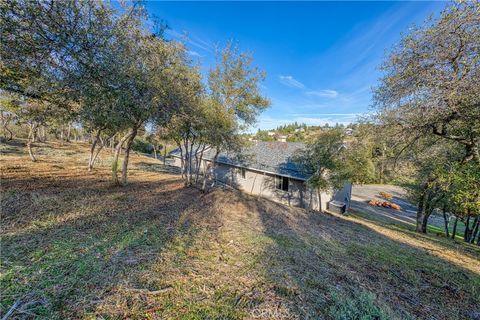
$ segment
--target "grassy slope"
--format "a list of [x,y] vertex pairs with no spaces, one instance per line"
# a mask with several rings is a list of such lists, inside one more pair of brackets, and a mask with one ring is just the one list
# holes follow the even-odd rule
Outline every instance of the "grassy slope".
[[[86,172],[86,145],[45,144],[38,148],[40,162],[31,163],[21,146],[2,146],[1,168],[2,185],[1,311],[3,315],[16,300],[44,302],[19,308],[23,311],[49,318],[154,318],[213,319],[260,318],[265,319],[292,318],[359,319],[367,314],[372,319],[391,318],[466,319],[480,317],[475,307],[480,304],[480,250],[475,246],[449,240],[435,234],[417,235],[401,223],[356,212],[347,217],[307,212],[236,192],[219,189],[205,196],[196,190],[183,188],[180,179],[150,158],[133,156],[129,186],[121,188],[109,185],[109,153],[105,150],[93,175]],[[29,313],[16,313],[27,318]]]

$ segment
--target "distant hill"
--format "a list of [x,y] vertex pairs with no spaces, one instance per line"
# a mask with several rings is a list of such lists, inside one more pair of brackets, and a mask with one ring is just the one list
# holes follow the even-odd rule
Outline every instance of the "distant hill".
[[[300,142],[305,142],[309,137],[322,130],[327,130],[333,127],[350,128],[350,126],[346,127],[342,124],[337,124],[334,126],[330,126],[327,124],[323,126],[309,126],[304,123],[300,124],[296,122],[295,123],[279,126],[275,129],[267,130],[258,130],[256,134],[251,134],[250,137],[252,140],[265,141],[277,141]],[[347,131],[351,135],[351,129]]]

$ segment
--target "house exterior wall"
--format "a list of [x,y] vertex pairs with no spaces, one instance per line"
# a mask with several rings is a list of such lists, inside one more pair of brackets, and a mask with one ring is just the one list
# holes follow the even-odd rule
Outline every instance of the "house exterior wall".
[[178,157],[173,157],[173,161],[172,165],[176,167],[179,167],[180,169],[181,165],[181,159]]
[[223,164],[217,164],[214,174],[217,180],[237,189],[253,195],[257,195],[268,198],[292,206],[319,210],[318,199],[316,192],[306,187],[303,181],[290,178],[288,180],[288,191],[281,190],[276,188],[276,182],[275,175],[268,173],[245,169],[245,179],[241,175],[241,169],[231,166]]
[[[320,211],[327,210],[327,203],[333,199],[337,199],[344,202],[345,197],[348,197],[348,203],[350,202],[351,188],[351,184],[346,183],[343,189],[333,192],[322,192],[318,195],[318,191],[307,186],[304,181],[291,178],[288,179],[288,191],[284,191],[276,188],[275,179],[276,175],[251,169],[245,169],[245,179],[241,175],[241,168],[220,163],[217,163],[214,174],[218,181],[247,193],[264,197],[287,205]],[[210,161],[208,160],[203,160],[201,166],[201,171],[203,174]],[[175,157],[173,165],[180,167],[182,159]]]

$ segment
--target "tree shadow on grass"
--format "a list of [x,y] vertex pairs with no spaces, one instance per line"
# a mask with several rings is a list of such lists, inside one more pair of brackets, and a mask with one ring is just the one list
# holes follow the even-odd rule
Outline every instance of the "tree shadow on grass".
[[480,282],[480,275],[434,255],[426,250],[403,243],[379,233],[356,222],[333,216],[289,208],[280,204],[261,199],[252,199],[240,194],[240,198],[249,205],[250,211],[258,213],[265,234],[271,241],[265,241],[262,260],[266,278],[273,284],[274,292],[284,304],[292,316],[302,318],[335,318],[342,317],[353,318],[368,315],[374,318],[410,318],[465,319],[474,317],[479,300],[478,289]]
[[[184,228],[179,221],[182,214],[198,202],[201,193],[191,188],[183,188],[180,179],[133,182],[124,188],[113,188],[104,183],[92,184],[89,180],[73,179],[76,184],[71,181],[57,181],[57,185],[42,190],[41,185],[36,185],[39,192],[32,197],[29,192],[17,191],[11,196],[17,197],[11,202],[2,202],[2,209],[6,209],[8,215],[2,224],[7,230],[2,239],[2,300],[1,305],[2,315],[18,299],[27,296],[31,299],[47,298],[48,305],[39,305],[27,311],[36,315],[51,318],[71,318],[89,314],[102,316],[127,317],[149,306],[149,291],[160,290],[171,285],[159,279],[151,279],[146,271],[153,265],[161,262],[161,254]],[[21,183],[42,183],[38,181],[27,180]],[[33,218],[27,217],[30,212]]]
[[457,251],[474,259],[478,259],[480,255],[480,247],[476,245],[470,244],[460,241],[454,241],[445,237],[444,233],[434,232],[428,232],[427,234],[415,233],[415,226],[408,222],[403,221],[385,214],[380,215],[375,212],[372,213],[368,212],[363,212],[358,209],[361,207],[356,207],[356,209],[351,211],[349,214],[359,220],[371,223],[379,227],[385,227],[389,229],[394,230],[410,237],[424,240],[435,244],[444,249]]
[[180,168],[168,165],[164,165],[160,163],[154,163],[140,162],[134,165],[134,169],[136,169],[147,172],[170,173],[168,174],[180,174]]
[[[479,275],[432,255],[426,250],[405,244],[351,220],[290,207],[237,192],[217,190],[207,196],[192,188],[183,188],[179,177],[168,176],[157,180],[142,180],[140,176],[124,188],[111,187],[103,181],[94,182],[88,177],[60,181],[54,186],[42,190],[40,181],[21,181],[38,186],[29,186],[28,190],[40,190],[35,201],[23,201],[27,204],[16,211],[20,215],[42,211],[39,215],[22,225],[9,220],[8,231],[2,240],[2,314],[17,298],[27,295],[47,298],[49,304],[29,311],[46,318],[101,317],[123,318],[153,315],[164,318],[194,317],[227,319],[254,316],[266,318],[331,318],[369,314],[378,317],[460,319],[471,318],[478,300]],[[17,201],[25,200],[27,192],[23,192]]]

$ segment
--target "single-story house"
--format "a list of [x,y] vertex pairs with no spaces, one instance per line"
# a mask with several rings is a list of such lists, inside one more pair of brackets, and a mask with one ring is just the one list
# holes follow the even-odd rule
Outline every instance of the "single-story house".
[[[329,202],[342,206],[343,210],[348,210],[351,197],[351,184],[347,181],[341,190],[335,190],[319,193],[314,189],[306,185],[309,176],[299,170],[293,159],[295,152],[305,147],[303,143],[291,142],[266,142],[256,141],[243,149],[241,153],[223,152],[218,155],[216,166],[209,166],[214,168],[213,173],[217,181],[248,193],[268,198],[288,205],[321,211],[326,209]],[[215,156],[215,150],[207,148],[204,152],[200,169],[202,173]],[[169,154],[174,158],[173,165],[181,167],[181,150],[177,149]]]

